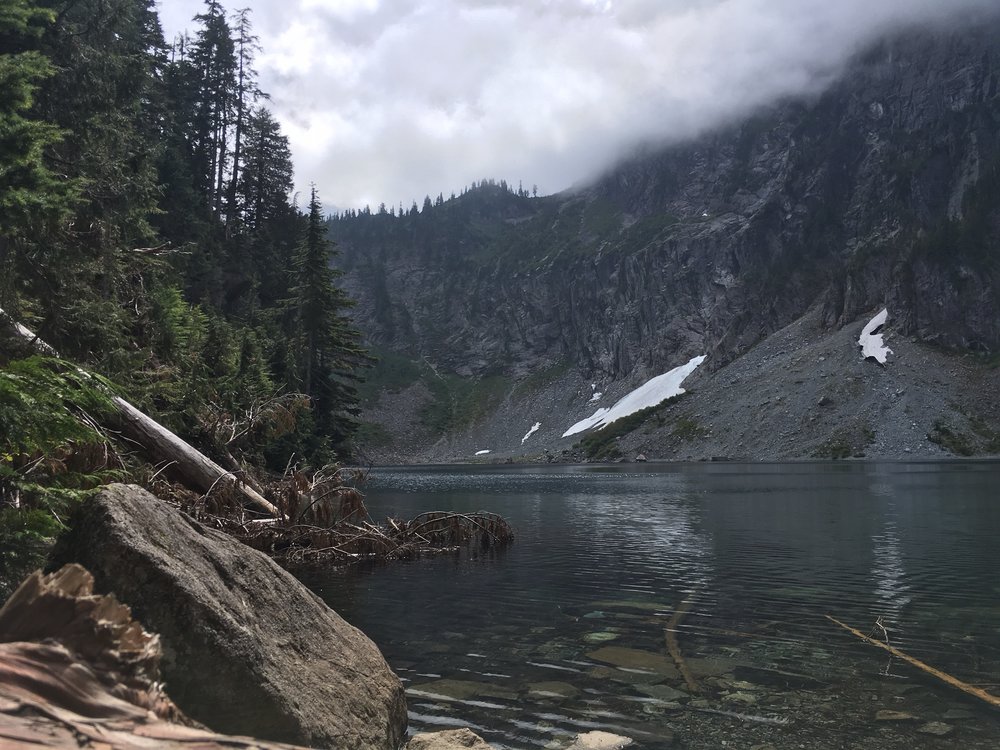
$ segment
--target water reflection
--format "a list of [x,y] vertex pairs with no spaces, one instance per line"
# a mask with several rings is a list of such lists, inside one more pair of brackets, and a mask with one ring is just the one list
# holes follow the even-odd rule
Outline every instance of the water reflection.
[[[911,674],[916,689],[901,693],[879,673],[885,661],[825,620],[827,612],[868,631],[879,616],[886,619],[895,644],[946,670],[983,683],[1000,679],[1000,596],[994,540],[1000,517],[994,495],[1000,474],[995,464],[839,464],[743,465],[482,470],[439,468],[379,472],[368,493],[372,514],[411,516],[425,510],[494,510],[508,517],[518,532],[517,543],[504,553],[432,559],[307,577],[306,582],[376,640],[410,688],[411,721],[417,728],[458,721],[477,725],[488,739],[504,747],[557,747],[581,728],[602,728],[642,738],[645,748],[668,747],[677,732],[687,747],[718,747],[721,736],[784,745],[789,730],[819,732],[806,747],[842,747],[877,739],[877,747],[912,747],[918,724],[888,726],[875,720],[876,710],[908,708],[917,718],[941,721],[970,748],[1000,745],[996,720],[976,714],[965,725],[945,716],[969,707]],[[666,651],[664,631],[670,622],[703,692],[692,695]],[[682,618],[670,618],[684,601],[694,601]]]

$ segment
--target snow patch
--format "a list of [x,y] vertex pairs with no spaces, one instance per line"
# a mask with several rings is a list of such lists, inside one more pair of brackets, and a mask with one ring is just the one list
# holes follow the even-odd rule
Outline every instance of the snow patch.
[[603,392],[594,392],[590,400],[590,403],[592,403],[600,400],[603,396]]
[[893,354],[892,350],[885,346],[882,334],[876,332],[884,326],[888,317],[887,308],[878,313],[864,328],[859,338],[858,343],[862,350],[863,358],[871,358],[884,365],[888,354]]
[[575,424],[566,431],[562,437],[568,437],[596,426],[600,429],[617,420],[645,408],[657,405],[667,399],[683,394],[685,390],[679,386],[707,357],[703,355],[694,358],[684,365],[677,367],[666,373],[653,378],[623,397],[611,407],[599,409],[591,416]]
[[524,436],[521,441],[522,445],[526,442],[526,440],[540,428],[541,424],[540,422],[536,422],[529,430]]
[[481,450],[476,452],[475,455],[477,456],[489,454],[491,453],[491,451],[487,449],[485,450]]

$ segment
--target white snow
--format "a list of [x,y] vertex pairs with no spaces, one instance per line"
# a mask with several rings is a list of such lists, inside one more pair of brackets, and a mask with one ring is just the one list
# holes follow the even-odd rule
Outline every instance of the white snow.
[[611,407],[598,409],[593,415],[575,424],[566,431],[562,437],[566,437],[582,432],[595,426],[599,429],[617,420],[642,409],[656,405],[667,399],[680,395],[685,392],[681,384],[707,357],[704,355],[694,358],[684,365],[677,367],[666,373],[653,378],[623,397]]
[[892,350],[885,346],[882,334],[875,332],[885,325],[888,315],[887,309],[883,309],[880,313],[873,318],[864,328],[857,342],[862,349],[863,358],[873,358],[881,364],[886,364],[887,354],[893,354]]
[[485,455],[491,453],[491,451],[487,449],[488,450],[481,450],[476,452],[475,454],[476,456]]
[[598,401],[603,397],[603,392],[597,392],[595,391],[592,396],[590,400],[591,403]]
[[521,442],[524,444],[528,438],[540,428],[541,424],[540,422],[536,422],[523,437]]

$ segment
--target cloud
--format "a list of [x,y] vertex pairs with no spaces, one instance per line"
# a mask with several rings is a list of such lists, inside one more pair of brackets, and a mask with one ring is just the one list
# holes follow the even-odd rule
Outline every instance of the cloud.
[[[258,62],[263,86],[273,95],[271,105],[290,137],[300,186],[316,181],[326,202],[340,206],[405,202],[457,189],[483,177],[502,178],[552,192],[593,176],[639,142],[683,140],[781,97],[810,92],[828,83],[852,54],[889,30],[911,24],[945,23],[997,6],[992,0],[643,0],[256,0],[253,17],[264,51]],[[201,5],[190,0],[172,0],[160,10],[168,31],[176,31]]]

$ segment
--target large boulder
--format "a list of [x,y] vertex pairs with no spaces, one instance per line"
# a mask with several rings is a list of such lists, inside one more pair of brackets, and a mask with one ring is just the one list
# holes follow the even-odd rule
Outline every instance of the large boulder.
[[137,486],[111,485],[81,506],[69,534],[61,540],[53,556],[55,564],[78,562],[93,572],[99,592],[114,592],[144,626],[160,634],[163,646],[162,670],[168,694],[187,715],[218,731],[294,743],[349,750],[396,750],[402,743],[407,726],[403,687],[372,641],[340,617],[296,579],[264,555],[196,521]]

